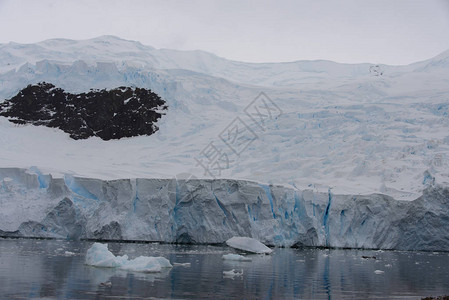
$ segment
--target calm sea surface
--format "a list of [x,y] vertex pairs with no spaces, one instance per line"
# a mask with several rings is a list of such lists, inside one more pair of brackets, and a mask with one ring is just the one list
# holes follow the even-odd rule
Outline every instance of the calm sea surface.
[[[141,256],[164,256],[173,263],[190,263],[190,266],[177,266],[160,273],[149,274],[94,267],[84,265],[85,253],[92,243],[48,240],[0,239],[0,299],[26,299],[31,298],[54,299],[321,299],[419,299],[424,296],[449,295],[449,253],[381,251],[361,250],[285,249],[275,249],[272,255],[251,255],[252,262],[235,262],[222,260],[222,254],[235,253],[231,248],[212,246],[185,246],[154,244],[109,243],[109,249],[116,255],[128,254],[130,258]],[[223,271],[233,270],[244,274],[232,277],[223,275]],[[362,258],[363,255],[377,258]]]

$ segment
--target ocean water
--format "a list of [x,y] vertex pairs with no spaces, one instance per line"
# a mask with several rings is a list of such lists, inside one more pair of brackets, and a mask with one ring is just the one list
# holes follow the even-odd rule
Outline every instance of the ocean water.
[[[17,239],[0,239],[0,299],[7,299],[231,299],[419,299],[424,296],[449,295],[449,252],[422,252],[322,249],[294,249],[276,248],[271,255],[249,255],[253,260],[249,262],[237,262],[222,260],[223,254],[239,252],[227,247],[217,246],[190,246],[159,244],[109,243],[109,249],[116,255],[126,254],[131,258],[139,256],[164,256],[173,263],[190,263],[190,265],[176,266],[159,273],[143,273],[123,271],[112,268],[100,268],[84,265],[85,254],[93,242]],[[228,277],[222,273],[233,269],[241,275]]]

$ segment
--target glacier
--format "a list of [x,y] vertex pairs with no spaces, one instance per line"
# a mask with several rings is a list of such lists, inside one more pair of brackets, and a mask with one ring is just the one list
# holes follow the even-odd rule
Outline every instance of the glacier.
[[321,246],[325,247],[444,251],[449,250],[449,189],[438,185],[428,186],[420,197],[412,201],[400,201],[383,194],[359,195],[349,195],[335,194],[330,190],[326,193],[277,185],[262,185],[256,182],[231,179],[134,179],[104,180],[69,176],[58,178],[31,170],[15,168],[0,168],[0,236],[5,237],[32,237],[113,241],[152,241],[172,243],[221,244],[233,236],[252,237],[270,246],[289,247]]
[[[171,111],[156,125],[161,129],[154,136],[147,138],[124,139],[113,143],[104,143],[93,137],[80,143],[68,141],[66,134],[43,127],[11,125],[0,116],[0,167],[23,168],[37,167],[42,171],[62,178],[65,174],[107,180],[126,178],[170,178],[180,173],[188,173],[200,178],[212,178],[193,160],[211,142],[232,157],[229,166],[214,178],[230,178],[268,183],[293,185],[302,190],[310,188],[325,193],[330,187],[337,194],[364,194],[381,193],[399,200],[417,199],[427,187],[426,174],[430,174],[437,184],[449,187],[449,134],[449,108],[448,103],[449,51],[430,59],[405,66],[391,66],[379,64],[343,64],[327,61],[300,61],[288,63],[258,64],[230,61],[205,52],[160,49],[109,36],[82,41],[55,39],[33,44],[0,44],[0,101],[10,98],[27,85],[43,81],[49,82],[71,93],[81,93],[93,88],[108,89],[118,86],[131,86],[151,89],[168,102]],[[219,139],[220,134],[237,116],[255,131],[257,139],[238,157]],[[282,116],[266,123],[266,128],[259,129],[245,113],[245,108],[262,92],[269,96],[282,111]]]
[[[105,36],[83,41],[56,39],[33,44],[0,43],[0,102],[12,96],[29,84],[46,81],[73,93],[124,86],[151,89],[168,102],[169,110],[165,117],[156,123],[160,130],[148,137],[138,137],[107,142],[95,137],[75,142],[65,133],[51,127],[14,125],[0,116],[0,235],[7,237],[40,237],[73,239],[158,241],[172,243],[222,243],[234,236],[252,237],[272,246],[309,246],[425,250],[447,250],[449,168],[449,107],[448,103],[449,51],[427,60],[404,66],[391,66],[380,64],[343,64],[327,61],[301,61],[286,63],[250,63],[230,61],[202,51],[180,51],[159,49],[111,36]],[[254,141],[236,156],[223,141],[223,133],[234,120],[241,120],[253,133]],[[229,165],[218,175],[210,176],[194,160],[212,143],[231,158]],[[282,112],[265,122],[262,129],[247,115],[247,109],[263,91]]]

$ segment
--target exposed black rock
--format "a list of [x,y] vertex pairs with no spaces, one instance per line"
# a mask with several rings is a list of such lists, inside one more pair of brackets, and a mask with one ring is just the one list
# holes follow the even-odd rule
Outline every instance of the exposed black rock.
[[58,128],[70,134],[72,139],[84,139],[94,136],[98,136],[104,140],[117,139],[142,135],[151,135],[159,129],[155,124],[167,108],[166,102],[150,90],[141,88],[120,87],[110,90],[92,90],[88,93],[74,94],[68,93],[52,84],[43,82],[35,85],[29,85],[12,98],[0,104],[0,116],[6,117],[12,122],[18,124],[25,124],[42,125],[54,128]]

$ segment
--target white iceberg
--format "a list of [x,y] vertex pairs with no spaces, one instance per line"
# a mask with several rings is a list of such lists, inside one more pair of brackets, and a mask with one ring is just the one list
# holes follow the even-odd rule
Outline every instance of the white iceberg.
[[107,287],[111,287],[112,285],[113,284],[109,281],[105,282],[101,282],[100,285],[101,286]]
[[251,258],[236,254],[226,254],[222,256],[222,259],[226,260],[239,261],[252,261],[252,259]]
[[164,268],[171,268],[172,266],[167,258],[161,257],[152,257],[140,256],[134,259],[129,260],[127,255],[120,256],[116,256],[108,250],[107,244],[95,243],[88,250],[86,255],[85,264],[97,267],[103,267],[116,268],[131,271],[151,273],[155,272],[159,272]]
[[107,244],[95,243],[88,250],[86,254],[85,264],[98,267],[112,267],[110,268],[120,267],[125,261],[129,261],[127,255],[121,256],[116,256],[109,251]]
[[176,266],[185,267],[190,267],[191,265],[191,263],[175,263],[173,264],[176,268]]
[[232,237],[226,241],[226,244],[231,247],[237,249],[249,252],[261,254],[269,254],[274,250],[272,250],[265,245],[253,238],[245,237]]
[[243,276],[243,269],[239,272],[234,269],[233,269],[229,271],[223,271],[223,277],[226,278],[234,279],[235,276],[239,277]]

